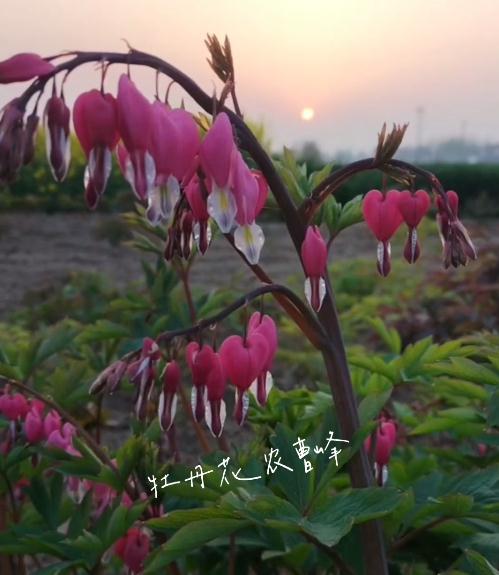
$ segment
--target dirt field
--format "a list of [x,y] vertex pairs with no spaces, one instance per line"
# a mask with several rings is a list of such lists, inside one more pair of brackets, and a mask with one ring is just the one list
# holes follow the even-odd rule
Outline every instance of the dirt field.
[[[140,256],[137,252],[121,244],[114,245],[105,237],[106,231],[119,220],[119,216],[98,213],[58,214],[29,213],[0,215],[0,320],[4,320],[12,310],[19,309],[28,292],[49,290],[54,286],[64,283],[69,272],[88,271],[105,273],[120,286],[141,277]],[[195,286],[207,289],[229,283],[246,288],[255,284],[255,279],[228,243],[220,236],[212,245],[205,256],[198,259],[193,269],[192,279]],[[290,275],[299,271],[299,264],[284,226],[277,223],[263,223],[266,241],[262,254],[262,265],[276,282],[282,282]],[[375,244],[364,225],[357,225],[341,234],[334,244],[333,257],[340,259],[372,255],[374,266]],[[486,239],[495,237],[499,222],[479,223],[473,222],[469,225],[478,246]],[[424,247],[424,257],[421,265],[429,266],[440,265],[440,252],[437,238],[433,237]]]

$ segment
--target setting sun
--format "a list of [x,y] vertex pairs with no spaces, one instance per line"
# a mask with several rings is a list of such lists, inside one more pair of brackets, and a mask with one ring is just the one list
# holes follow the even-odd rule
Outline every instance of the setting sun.
[[314,118],[315,114],[315,112],[313,108],[309,107],[304,107],[301,112],[301,116],[302,120],[306,121],[310,121]]

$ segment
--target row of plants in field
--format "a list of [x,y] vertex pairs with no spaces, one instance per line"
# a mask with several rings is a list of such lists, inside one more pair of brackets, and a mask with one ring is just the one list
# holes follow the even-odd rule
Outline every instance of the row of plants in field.
[[[43,132],[37,140],[37,151],[32,164],[24,169],[16,181],[3,187],[0,197],[0,207],[1,211],[34,210],[53,212],[80,211],[86,208],[81,192],[86,159],[75,138],[71,138],[72,160],[68,175],[63,183],[57,185],[52,180],[50,171],[43,159],[45,146]],[[499,165],[438,164],[423,166],[431,172],[438,173],[446,188],[456,190],[459,194],[466,215],[478,217],[491,217],[498,216],[495,199],[496,191],[499,187]],[[114,163],[105,193],[101,202],[101,209],[105,211],[114,211],[131,208],[131,201],[129,195],[123,185],[118,166]],[[379,174],[366,172],[358,175],[344,185],[338,194],[339,201],[344,203],[370,189],[377,188],[382,184]],[[285,168],[289,153],[285,151],[272,156]],[[264,218],[270,220],[280,218],[276,209],[268,209],[263,212]],[[305,184],[304,180],[305,166],[300,175],[296,175],[302,188]],[[342,167],[330,164],[320,168],[326,171]],[[291,182],[290,190],[297,185]],[[260,131],[259,127],[255,125],[255,131]],[[398,187],[395,181],[393,186]]]

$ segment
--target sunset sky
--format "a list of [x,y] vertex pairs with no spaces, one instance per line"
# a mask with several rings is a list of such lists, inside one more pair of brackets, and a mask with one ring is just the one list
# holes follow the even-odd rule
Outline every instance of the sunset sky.
[[[239,98],[247,118],[264,121],[276,148],[285,143],[296,145],[306,140],[315,140],[327,154],[342,149],[371,150],[382,122],[411,122],[406,143],[413,146],[417,140],[417,108],[423,107],[421,130],[423,143],[463,135],[481,141],[499,141],[499,0],[483,0],[185,0],[178,2],[167,0],[17,0],[13,3],[2,0],[0,6],[1,33],[0,60],[20,51],[32,51],[47,55],[70,49],[125,50],[124,38],[136,48],[157,54],[191,75],[209,92],[213,91],[216,79],[206,63],[206,51],[203,41],[207,32],[230,36],[235,58]],[[81,91],[97,84],[99,76],[90,66],[69,79],[66,92],[70,101]],[[152,97],[154,80],[152,71],[133,74],[141,87]],[[17,87],[0,87],[0,105],[20,91]],[[304,107],[315,110],[314,118],[306,122],[300,117]],[[113,75],[108,87],[114,90]]]

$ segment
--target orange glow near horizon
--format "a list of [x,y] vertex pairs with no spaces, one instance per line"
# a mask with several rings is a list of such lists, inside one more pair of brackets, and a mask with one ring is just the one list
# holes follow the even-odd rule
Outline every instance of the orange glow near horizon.
[[[275,145],[314,139],[325,149],[372,147],[382,122],[415,122],[417,107],[425,109],[424,138],[429,139],[456,136],[465,120],[470,137],[499,141],[499,78],[493,71],[499,68],[499,3],[494,0],[475,0],[472,12],[468,0],[442,0],[431,2],[386,0],[345,2],[341,0],[254,0],[250,3],[239,0],[185,0],[181,3],[171,0],[145,0],[140,3],[129,0],[87,0],[84,4],[59,0],[20,0],[0,6],[3,32],[0,59],[20,51],[35,51],[46,55],[69,49],[125,50],[124,37],[133,47],[159,55],[191,75],[210,93],[221,86],[207,65],[203,41],[207,32],[230,36],[235,60],[239,99],[247,116],[265,123]],[[67,86],[68,98],[97,83],[96,73],[88,66],[83,74],[71,76]],[[321,110],[321,121],[304,123],[295,110],[303,110],[304,102],[313,102],[315,110]],[[148,94],[153,95],[154,75],[146,71],[134,71],[133,75]],[[19,87],[0,87],[0,105],[18,92]],[[414,144],[414,130],[409,129],[408,144]],[[182,96],[178,88],[173,91],[178,102]],[[110,84],[120,70],[117,66],[110,78]]]

